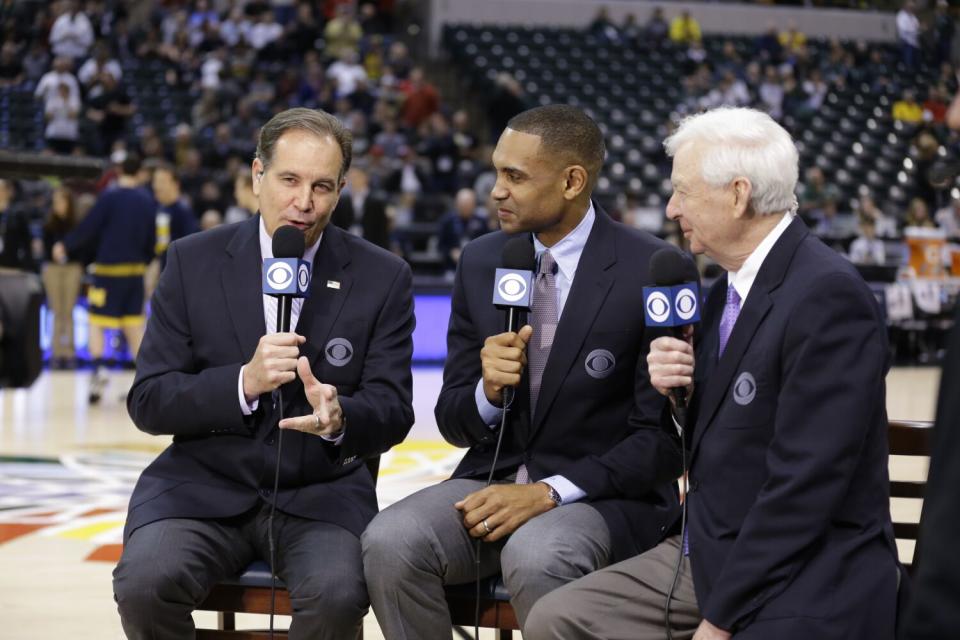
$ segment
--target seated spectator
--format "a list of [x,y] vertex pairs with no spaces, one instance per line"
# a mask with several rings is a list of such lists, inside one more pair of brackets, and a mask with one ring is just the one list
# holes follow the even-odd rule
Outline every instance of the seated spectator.
[[4,43],[0,51],[0,88],[19,86],[24,79],[24,66],[19,57],[16,43],[9,41]]
[[635,14],[631,12],[625,15],[624,22],[621,26],[620,30],[621,36],[621,40],[625,43],[632,45],[636,45],[643,42],[643,31],[637,22]]
[[44,43],[40,39],[35,39],[22,59],[22,64],[27,79],[32,82],[38,82],[50,65],[50,55]]
[[921,198],[912,198],[909,204],[904,221],[904,227],[933,228],[937,226],[931,218],[929,213],[929,209],[925,201]]
[[487,104],[487,114],[490,126],[490,141],[496,141],[506,127],[507,121],[528,108],[527,99],[523,86],[510,73],[502,72],[497,76],[495,89]]
[[837,202],[840,197],[839,191],[835,185],[828,184],[820,167],[814,166],[807,171],[805,183],[800,191],[799,204],[799,213],[809,227],[813,227],[822,219],[828,202]]
[[788,71],[783,78],[783,115],[791,117],[798,120],[805,120],[810,118],[814,113],[810,105],[810,97],[800,84],[797,81],[793,73]]
[[645,26],[645,35],[651,44],[657,44],[663,42],[668,36],[669,30],[669,26],[664,16],[663,8],[658,6],[652,10],[651,15]]
[[857,202],[859,218],[863,219],[867,219],[873,222],[877,235],[883,238],[894,238],[898,237],[897,221],[893,218],[885,214],[876,204],[872,196],[866,194],[861,196]]
[[778,40],[783,50],[790,54],[795,54],[801,52],[805,47],[807,39],[805,34],[799,31],[795,22],[791,21],[786,30],[780,32],[778,36]]
[[734,75],[732,71],[725,72],[718,85],[701,100],[701,108],[708,109],[720,106],[745,106],[749,104],[751,100],[749,92],[745,83]]
[[848,257],[854,264],[877,265],[885,263],[885,249],[883,241],[877,238],[875,225],[873,221],[867,218],[860,218],[859,233],[851,244]]
[[780,38],[775,23],[769,21],[765,32],[756,38],[754,46],[756,54],[760,61],[766,64],[778,64],[782,60],[783,52],[783,47],[780,42]]
[[388,192],[394,194],[409,194],[415,196],[430,190],[430,175],[423,162],[412,147],[406,147],[400,150],[400,166],[391,172],[384,182],[384,189]]
[[439,221],[438,236],[438,249],[443,258],[445,271],[449,273],[454,272],[464,245],[487,232],[487,214],[479,209],[475,192],[471,189],[464,188],[458,191],[455,198],[454,209],[443,216]]
[[700,24],[693,18],[688,10],[683,10],[681,14],[672,20],[670,25],[669,32],[670,40],[675,43],[688,45],[696,42],[700,42],[702,38]]
[[103,90],[102,75],[107,74],[112,75],[115,81],[119,82],[122,76],[122,70],[118,61],[111,58],[109,45],[104,41],[99,41],[94,48],[93,56],[86,61],[79,69],[77,76],[85,92],[85,96],[89,99],[98,96]]
[[396,40],[389,47],[385,66],[391,69],[395,77],[399,80],[406,80],[415,65],[407,47],[402,41]]
[[337,82],[336,97],[347,97],[353,94],[361,82],[366,82],[367,76],[365,69],[359,62],[358,52],[354,51],[344,51],[336,61],[327,68],[327,76]]
[[324,36],[328,54],[335,58],[339,58],[343,55],[350,52],[355,53],[359,51],[359,43],[363,35],[363,29],[355,17],[353,5],[349,3],[341,3],[336,6],[336,16],[328,22],[324,30]]
[[86,57],[94,39],[94,32],[90,21],[85,13],[81,11],[79,3],[75,0],[64,0],[61,5],[62,12],[53,23],[50,31],[49,42],[54,55],[61,56],[74,60],[81,60]]
[[223,217],[219,210],[213,209],[207,209],[201,216],[199,225],[201,231],[207,231],[223,224]]
[[233,191],[234,201],[226,210],[224,217],[224,224],[230,224],[243,221],[256,214],[258,207],[258,201],[252,190],[252,181],[250,173],[248,169],[244,169],[238,173],[234,181],[234,187]]
[[56,153],[68,155],[74,151],[79,133],[79,119],[80,105],[79,101],[72,93],[69,86],[65,83],[61,83],[55,96],[45,102],[44,113],[46,121],[45,136],[47,147]]
[[936,124],[942,124],[945,122],[947,109],[948,106],[944,97],[950,95],[945,86],[939,85],[929,89],[927,100],[923,104],[923,120],[929,122]]
[[423,139],[418,149],[419,153],[430,162],[432,180],[431,191],[453,195],[457,188],[457,168],[458,150],[447,118],[441,113],[437,112],[432,115],[428,121],[428,133]]
[[960,238],[960,198],[953,197],[949,205],[938,210],[935,215],[935,219],[937,226],[943,230],[948,238]]
[[776,68],[772,65],[768,65],[764,72],[764,78],[759,87],[760,108],[765,111],[772,117],[777,120],[781,120],[783,113],[784,88]]
[[619,32],[615,24],[610,20],[608,10],[606,6],[600,6],[597,11],[593,19],[588,27],[588,31],[599,38],[612,42],[618,42],[620,38]]
[[408,80],[401,82],[400,88],[403,98],[401,109],[401,118],[404,124],[412,129],[416,129],[434,113],[439,109],[440,98],[437,89],[427,81],[421,68],[417,67],[410,71]]
[[892,109],[892,115],[893,119],[909,123],[917,124],[923,121],[923,108],[916,100],[914,92],[910,90],[905,90],[902,95],[902,98],[894,103]]
[[273,11],[269,10],[261,11],[260,16],[249,29],[246,34],[246,41],[255,51],[264,51],[280,39],[283,34],[283,27],[276,20]]

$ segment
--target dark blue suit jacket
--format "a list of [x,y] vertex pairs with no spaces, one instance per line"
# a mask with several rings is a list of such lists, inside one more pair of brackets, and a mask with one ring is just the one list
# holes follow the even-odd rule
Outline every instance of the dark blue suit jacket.
[[[604,516],[612,535],[615,559],[626,558],[654,545],[679,511],[675,488],[669,483],[680,474],[679,447],[658,421],[665,401],[649,384],[645,358],[651,336],[645,329],[642,284],[649,281],[648,269],[650,254],[666,244],[650,235],[614,222],[598,208],[595,222],[579,262],[543,376],[535,420],[530,419],[529,394],[526,371],[517,392],[496,472],[505,476],[524,463],[534,481],[560,473],[587,493],[586,500]],[[453,477],[486,478],[492,463],[496,433],[481,420],[475,401],[475,388],[482,376],[480,354],[485,338],[504,331],[504,314],[492,305],[495,270],[500,264],[502,248],[511,236],[497,231],[468,243],[459,263],[454,290],[443,385],[435,410],[440,431],[450,443],[469,448]],[[607,350],[616,362],[606,369],[607,358],[596,350]]]
[[[150,434],[174,434],[174,441],[142,474],[131,498],[125,536],[145,523],[172,517],[204,518],[238,516],[272,493],[280,407],[274,408],[271,393],[260,396],[258,410],[245,418],[238,402],[238,378],[241,366],[250,360],[265,329],[262,295],[258,215],[250,220],[189,236],[170,245],[167,263],[152,301],[152,312],[137,360],[137,375],[128,398],[128,409],[137,427]],[[300,352],[308,357],[317,379],[336,386],[347,425],[340,447],[318,437],[295,431],[285,432],[277,508],[290,514],[337,524],[359,536],[377,511],[374,483],[361,459],[379,455],[404,438],[413,424],[411,369],[413,317],[411,269],[398,258],[331,225],[326,228],[314,261],[310,295],[303,304],[296,331],[307,338]],[[312,413],[299,378],[282,387],[284,417]],[[343,338],[352,354],[345,363],[341,348],[332,356],[330,340]]]
[[887,428],[884,379],[889,366],[885,324],[873,296],[857,272],[845,259],[816,239],[798,218],[788,227],[766,258],[744,304],[723,356],[718,359],[718,330],[728,279],[721,276],[705,304],[702,340],[698,345],[692,423],[689,511],[691,563],[699,606],[705,619],[746,639],[893,639],[897,586],[897,558],[889,512]]

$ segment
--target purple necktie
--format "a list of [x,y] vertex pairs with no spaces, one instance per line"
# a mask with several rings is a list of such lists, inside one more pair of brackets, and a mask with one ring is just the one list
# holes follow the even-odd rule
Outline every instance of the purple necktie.
[[[529,377],[529,395],[531,420],[535,411],[546,363],[550,353],[558,322],[558,306],[556,282],[557,263],[548,249],[541,256],[533,293],[531,309],[531,324],[533,331],[527,350]],[[525,465],[520,465],[515,479],[518,484],[525,484],[529,482],[529,476]]]
[[720,322],[719,331],[720,335],[719,352],[719,356],[722,356],[731,334],[739,314],[741,299],[738,293],[732,284],[728,284],[726,301]]

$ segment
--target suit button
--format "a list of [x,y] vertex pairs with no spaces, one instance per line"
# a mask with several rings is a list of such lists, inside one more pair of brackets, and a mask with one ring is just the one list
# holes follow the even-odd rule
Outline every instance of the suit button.
[[274,439],[272,436],[265,441],[266,446],[267,445],[268,445],[272,446],[274,443]]
[[272,495],[272,490],[268,488],[262,488],[264,489],[260,489],[260,492],[264,497],[268,497]]

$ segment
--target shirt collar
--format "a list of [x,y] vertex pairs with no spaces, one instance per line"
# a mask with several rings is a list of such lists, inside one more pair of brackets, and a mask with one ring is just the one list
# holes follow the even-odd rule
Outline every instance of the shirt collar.
[[739,270],[735,272],[728,272],[728,284],[732,285],[740,296],[742,305],[745,301],[764,261],[780,237],[786,230],[795,218],[796,214],[790,211],[785,214],[777,225],[767,235],[748,257]]
[[[262,259],[264,260],[273,258],[272,247],[272,239],[267,232],[264,220],[261,214],[259,222],[259,239]],[[316,242],[311,246],[306,248],[302,259],[312,264],[319,247],[323,234],[322,232]]]
[[[596,216],[592,202],[583,218],[577,226],[563,238],[549,249],[558,266],[558,270],[571,282],[574,277],[581,256],[593,226]],[[538,264],[541,256],[548,248],[533,235],[533,240]]]

